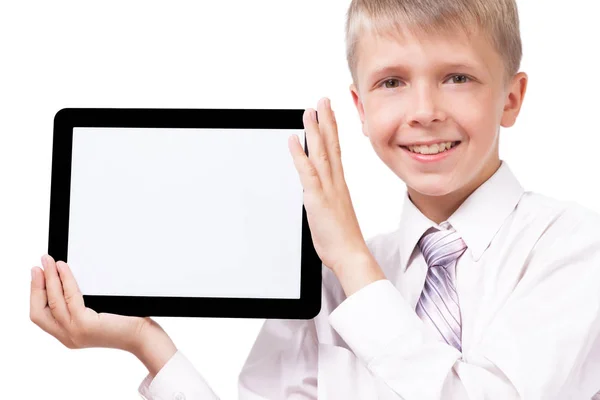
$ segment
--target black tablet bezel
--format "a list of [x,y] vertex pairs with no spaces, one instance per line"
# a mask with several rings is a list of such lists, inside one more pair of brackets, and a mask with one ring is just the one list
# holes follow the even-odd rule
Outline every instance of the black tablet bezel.
[[[176,128],[228,128],[251,129],[304,129],[302,118],[304,110],[296,109],[153,109],[99,108],[63,108],[55,114],[52,159],[49,233],[48,252],[54,259],[67,262],[73,127]],[[302,210],[301,277],[300,299],[161,297],[95,295],[83,295],[85,305],[95,311],[134,316],[211,317],[218,318],[263,318],[286,319],[311,319],[319,313],[321,305],[322,262],[314,248],[304,205]],[[308,155],[308,148],[305,141],[305,151]]]

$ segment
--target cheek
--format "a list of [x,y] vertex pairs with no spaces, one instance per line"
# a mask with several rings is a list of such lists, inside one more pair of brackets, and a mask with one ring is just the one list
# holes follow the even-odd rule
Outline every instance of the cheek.
[[460,103],[461,106],[455,108],[454,117],[459,126],[461,126],[467,135],[469,140],[476,143],[486,143],[492,141],[496,134],[496,129],[498,122],[497,111],[497,107],[491,96],[483,94],[479,96],[471,96]]
[[389,142],[394,140],[396,132],[399,130],[401,123],[401,110],[394,102],[388,101],[380,101],[374,100],[369,103],[368,113],[366,113],[366,126],[369,137],[374,146],[380,147],[389,144]]

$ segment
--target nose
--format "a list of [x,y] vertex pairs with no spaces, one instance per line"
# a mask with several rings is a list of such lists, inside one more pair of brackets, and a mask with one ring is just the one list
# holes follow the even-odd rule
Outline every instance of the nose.
[[408,101],[406,117],[407,123],[412,127],[420,125],[424,127],[428,127],[435,122],[441,122],[446,118],[444,112],[441,110],[435,89],[426,84],[416,85],[412,88],[410,97],[408,95]]

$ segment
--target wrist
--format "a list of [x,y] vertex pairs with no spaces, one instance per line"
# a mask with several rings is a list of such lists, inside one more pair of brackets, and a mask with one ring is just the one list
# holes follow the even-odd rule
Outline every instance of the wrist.
[[177,347],[165,331],[157,324],[150,319],[150,323],[140,332],[139,339],[134,347],[130,352],[136,356],[144,365],[147,369],[152,377],[156,375],[172,357],[177,351]]
[[339,281],[347,297],[373,282],[386,278],[378,263],[369,251],[366,251],[357,253],[343,262],[337,265],[332,269]]

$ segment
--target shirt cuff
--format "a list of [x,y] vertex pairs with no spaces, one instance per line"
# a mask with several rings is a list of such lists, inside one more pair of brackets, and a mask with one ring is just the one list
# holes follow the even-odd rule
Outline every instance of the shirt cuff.
[[144,379],[137,390],[143,398],[149,400],[187,400],[196,399],[219,400],[215,393],[213,392],[204,379],[197,371],[188,359],[178,350],[158,372],[154,378],[149,373]]
[[380,356],[385,355],[389,346],[394,342],[396,347],[401,336],[406,346],[411,346],[425,340],[422,322],[416,313],[389,280],[384,279],[373,282],[354,293],[341,303],[329,316],[329,323],[340,335],[356,355],[367,365]]

